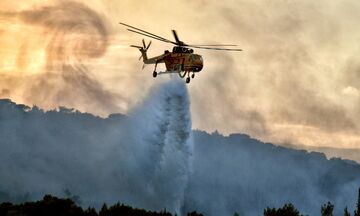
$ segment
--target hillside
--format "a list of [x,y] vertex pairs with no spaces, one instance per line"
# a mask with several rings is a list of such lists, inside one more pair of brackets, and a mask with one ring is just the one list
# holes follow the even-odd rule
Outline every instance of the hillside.
[[[339,214],[346,205],[352,212],[360,181],[360,166],[354,162],[338,159],[327,159],[323,153],[289,149],[261,142],[243,134],[233,134],[227,137],[217,133],[210,134],[202,131],[192,131],[189,140],[193,149],[178,149],[177,140],[185,139],[186,133],[175,133],[183,128],[183,121],[174,119],[185,119],[184,115],[170,114],[164,117],[152,112],[150,103],[144,103],[149,112],[143,112],[142,108],[128,115],[114,114],[105,119],[66,108],[45,112],[36,107],[30,107],[15,104],[9,100],[0,100],[0,202],[8,201],[19,202],[41,199],[45,194],[52,194],[63,197],[76,197],[77,203],[86,207],[90,205],[99,208],[105,202],[110,205],[119,202],[124,202],[136,207],[159,211],[169,209],[172,213],[177,212],[176,206],[181,206],[181,212],[199,211],[207,215],[232,215],[235,211],[245,215],[260,215],[266,206],[279,207],[290,201],[304,214],[318,215],[321,204],[330,201],[335,204],[335,213]],[[168,162],[171,166],[163,166],[164,158],[170,157],[174,159]],[[188,162],[192,166],[188,172],[184,167]],[[159,144],[166,146],[161,150],[156,149]],[[177,187],[178,183],[185,184],[184,188]],[[175,102],[183,106],[182,100]],[[167,157],[163,151],[170,151]]]

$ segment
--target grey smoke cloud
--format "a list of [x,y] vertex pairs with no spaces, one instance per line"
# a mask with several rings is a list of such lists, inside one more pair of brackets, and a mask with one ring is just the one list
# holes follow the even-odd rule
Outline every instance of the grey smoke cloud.
[[[330,3],[322,1],[315,2],[307,1],[300,2],[278,1],[270,2],[260,0],[251,2],[241,1],[232,4],[229,2],[193,3],[194,7],[201,5],[203,9],[198,16],[212,24],[211,28],[203,27],[199,31],[212,31],[224,41],[235,40],[245,50],[241,54],[231,54],[229,58],[222,59],[222,55],[206,53],[205,58],[209,64],[208,59],[212,59],[222,65],[229,65],[229,68],[221,68],[210,61],[211,67],[206,66],[206,77],[212,76],[217,81],[211,82],[206,78],[195,87],[191,87],[193,102],[193,111],[202,115],[213,116],[206,121],[194,120],[194,127],[211,131],[218,129],[226,133],[240,131],[245,131],[261,139],[281,143],[289,137],[295,137],[290,141],[306,145],[351,146],[356,148],[357,144],[353,142],[350,144],[347,139],[337,139],[349,135],[358,136],[358,116],[355,110],[358,103],[356,67],[356,60],[357,52],[353,47],[360,32],[353,28],[358,15],[357,11],[359,4],[355,1],[343,1]],[[206,100],[210,105],[212,111],[201,114],[201,110],[208,110],[209,105],[200,99],[205,88],[208,95],[217,95]],[[243,117],[237,113],[257,112],[262,118],[257,119]],[[318,133],[319,131],[323,134],[327,134],[337,140],[335,144]],[[248,124],[254,123],[267,126],[248,129]],[[344,89],[351,89],[353,94],[343,94]],[[232,119],[238,119],[238,124],[229,125]],[[312,134],[317,134],[320,139],[314,139]],[[296,130],[296,136],[291,134]],[[207,34],[202,38],[206,39]]]
[[[196,84],[191,87],[191,91],[194,96],[192,111],[197,114],[193,116],[195,122],[208,130],[212,130],[215,128],[208,128],[206,127],[217,125],[223,125],[223,122],[227,122],[225,127],[215,129],[226,130],[232,128],[241,128],[242,131],[249,133],[255,133],[259,135],[266,135],[268,132],[267,120],[260,110],[254,109],[246,106],[246,104],[239,104],[239,101],[245,101],[246,100],[245,96],[249,91],[248,79],[239,72],[234,76],[233,69],[235,66],[235,60],[230,53],[209,53],[217,62],[211,72],[204,74],[199,74],[199,76],[206,76],[206,82],[208,86],[204,90],[204,86]],[[229,121],[229,119],[238,119],[238,121]]]

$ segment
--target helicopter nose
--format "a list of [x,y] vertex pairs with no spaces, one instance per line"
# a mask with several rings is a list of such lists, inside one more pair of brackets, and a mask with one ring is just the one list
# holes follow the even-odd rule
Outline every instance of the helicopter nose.
[[203,67],[203,63],[201,62],[199,62],[195,69],[195,72],[197,72],[201,71]]

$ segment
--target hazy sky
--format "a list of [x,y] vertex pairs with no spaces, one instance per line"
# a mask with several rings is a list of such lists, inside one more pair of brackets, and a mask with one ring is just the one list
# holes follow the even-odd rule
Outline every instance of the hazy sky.
[[[237,43],[245,51],[238,53],[196,50],[204,59],[204,68],[187,87],[190,91],[193,128],[211,131],[218,130],[223,133],[243,132],[265,141],[317,146],[360,148],[359,120],[360,96],[360,66],[359,55],[360,30],[357,25],[360,18],[360,2],[356,0],[329,1],[325,0],[279,1],[243,1],[239,0],[209,1],[143,1],[137,0],[47,1],[33,0],[23,1],[1,0],[0,7],[0,97],[9,97],[18,103],[35,104],[46,109],[62,106],[69,106],[104,116],[114,112],[126,113],[146,96],[151,87],[163,81],[167,77],[152,79],[153,66],[148,66],[142,71],[142,63],[138,61],[139,51],[127,46],[131,44],[140,44],[143,37],[127,31],[118,22],[124,22],[173,40],[170,30],[176,29],[181,40],[191,44],[228,43]],[[172,46],[158,41],[154,41],[147,55],[157,55]]]

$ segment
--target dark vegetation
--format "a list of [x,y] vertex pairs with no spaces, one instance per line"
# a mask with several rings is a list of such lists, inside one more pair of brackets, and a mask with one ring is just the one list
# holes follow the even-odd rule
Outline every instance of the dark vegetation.
[[[45,195],[43,200],[34,202],[28,202],[21,204],[15,205],[11,203],[7,202],[0,204],[0,215],[3,216],[70,216],[171,216],[173,215],[165,210],[160,212],[146,211],[148,210],[134,208],[127,205],[122,204],[118,203],[114,205],[109,207],[105,203],[99,211],[97,211],[93,208],[90,207],[84,210],[80,207],[75,204],[75,202],[70,199],[63,199],[59,198],[49,195]],[[203,215],[196,212],[192,212],[187,214],[189,216],[201,216]]]
[[[281,208],[276,209],[274,208],[269,208],[269,207],[264,210],[264,216],[303,216],[294,206],[293,204],[289,203],[285,205]],[[327,202],[321,206],[321,216],[333,216],[334,204],[330,203],[332,202]],[[356,209],[354,212],[353,216],[360,216],[360,189],[359,187],[358,193],[358,197],[357,202]],[[347,207],[345,207],[343,215],[346,216],[351,216],[350,212],[349,212]]]
[[[49,216],[47,215],[55,216],[171,216],[173,215],[165,210],[160,212],[146,211],[148,210],[134,208],[130,206],[118,203],[109,207],[105,203],[99,211],[94,208],[90,207],[85,210],[75,204],[77,203],[70,199],[62,199],[49,195],[45,195],[42,201],[28,202],[21,204],[14,204],[6,202],[0,204],[0,216]],[[289,203],[278,209],[267,207],[264,211],[264,216],[303,216],[295,207],[293,204]],[[334,205],[329,201],[321,206],[321,216],[333,216]],[[360,216],[360,188],[358,194],[357,207],[352,216]],[[187,216],[203,216],[203,214],[194,211],[187,214]],[[351,216],[346,206],[344,212],[343,216]],[[235,211],[234,216],[240,216],[240,214]]]
[[276,209],[274,208],[269,208],[269,207],[264,210],[264,216],[299,216],[301,215],[297,209],[292,205],[294,204],[288,203],[290,204],[286,204],[281,208]]

